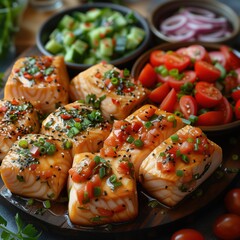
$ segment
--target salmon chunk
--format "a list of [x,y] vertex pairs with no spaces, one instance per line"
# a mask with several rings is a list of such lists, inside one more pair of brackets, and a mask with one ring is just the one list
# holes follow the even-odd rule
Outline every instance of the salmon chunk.
[[129,70],[121,70],[117,68],[110,64],[103,63],[99,63],[82,72],[72,79],[70,86],[70,96],[73,101],[81,99],[85,99],[87,95],[92,94],[96,95],[98,98],[104,96],[105,98],[101,104],[101,109],[104,116],[108,118],[123,119],[127,117],[131,112],[135,108],[146,99],[149,91],[147,89],[143,88],[141,84],[133,79],[130,75]]
[[12,101],[4,100],[0,100],[0,162],[3,159],[15,141],[20,137],[26,134],[33,133],[38,133],[40,129],[40,124],[38,118],[38,113],[31,103],[26,101],[23,99],[13,99]]
[[68,188],[69,194],[69,203],[68,207],[69,211],[69,217],[72,223],[84,226],[91,226],[109,223],[129,221],[134,219],[138,213],[138,203],[136,187],[136,182],[134,176],[134,171],[133,166],[128,158],[121,152],[117,158],[101,158],[98,154],[86,153],[83,153],[75,155],[73,165],[69,172]]
[[42,199],[46,199],[53,200],[57,199],[61,191],[66,184],[69,170],[72,164],[72,158],[70,153],[68,150],[64,149],[61,141],[39,134],[29,134],[14,143],[10,150],[3,160],[1,167],[1,177],[6,187],[13,193],[21,196]]
[[163,142],[156,148],[152,152],[143,162],[140,168],[139,174],[140,174],[139,180],[147,192],[153,197],[154,197],[162,203],[170,207],[174,206],[195,189],[210,176],[213,172],[222,162],[222,149],[216,144],[208,139],[201,130],[200,128],[185,126]]
[[51,114],[44,120],[42,124],[41,133],[47,135],[52,136],[56,139],[61,139],[64,143],[65,147],[70,148],[73,156],[78,153],[85,152],[98,152],[103,145],[103,141],[107,138],[110,133],[111,128],[111,124],[106,120],[104,118],[100,110],[98,109],[94,109],[91,105],[85,104],[77,101],[61,107]]
[[11,101],[14,98],[19,98],[23,97],[27,100],[38,107],[43,113],[49,113],[53,111],[61,105],[64,105],[68,103],[68,94],[69,78],[64,61],[63,57],[59,56],[54,57],[44,56],[38,56],[34,57],[29,57],[21,58],[17,60],[13,67],[10,75],[7,81],[4,91],[4,99]]
[[138,177],[139,168],[142,162],[151,152],[151,151],[167,138],[179,129],[184,126],[182,119],[174,115],[174,114],[163,111],[152,105],[144,105],[129,116],[124,120],[115,121],[113,125],[113,129],[111,133],[108,138],[104,141],[104,145],[100,152],[102,156],[117,156],[119,151],[126,151],[126,154],[130,156],[135,169],[136,177]]

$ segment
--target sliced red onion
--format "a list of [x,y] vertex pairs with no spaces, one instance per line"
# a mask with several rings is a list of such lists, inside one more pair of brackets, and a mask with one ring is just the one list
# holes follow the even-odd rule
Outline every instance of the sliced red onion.
[[187,20],[187,18],[185,16],[181,15],[175,15],[173,16],[168,18],[161,23],[161,27],[160,25],[162,31],[169,32],[175,31],[179,29],[186,24]]
[[198,23],[189,22],[189,24],[188,22],[186,26],[188,27],[188,28],[198,32],[203,31],[209,31],[213,29],[213,25],[211,24],[206,23],[206,24],[201,23],[197,24]]
[[231,33],[227,31],[226,32],[226,28],[223,28],[219,30],[210,34],[207,34],[199,35],[198,38],[199,41],[203,41],[206,42],[206,41],[210,42],[214,42],[218,40],[220,38],[228,36]]
[[216,16],[215,13],[212,12],[206,9],[194,7],[187,7],[183,9],[193,14],[198,15],[209,17],[214,18]]
[[177,35],[171,35],[167,36],[171,39],[173,40],[171,41],[177,42],[184,41],[188,41],[194,37],[195,33],[196,32],[192,30],[188,30],[187,32]]

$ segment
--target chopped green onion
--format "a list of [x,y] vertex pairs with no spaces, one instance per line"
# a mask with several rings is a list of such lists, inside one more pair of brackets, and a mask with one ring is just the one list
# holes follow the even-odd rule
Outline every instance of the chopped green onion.
[[112,77],[111,82],[113,85],[118,85],[119,84],[119,80],[117,78],[113,78]]
[[48,155],[53,155],[56,151],[56,146],[53,144],[51,144],[48,148],[46,152],[47,152]]
[[177,69],[172,69],[169,71],[169,75],[174,77],[177,78],[178,78],[179,74],[179,70]]
[[78,129],[75,127],[71,127],[69,130],[68,134],[66,135],[70,138],[71,138],[78,134],[80,132],[79,129]]
[[143,145],[143,143],[141,139],[138,139],[134,141],[134,145],[137,147],[142,147]]
[[165,157],[167,155],[163,152],[162,152],[158,155],[161,157]]
[[98,164],[100,163],[100,157],[99,156],[95,156],[94,159],[95,163]]
[[198,151],[199,150],[199,146],[196,142],[194,145],[194,151]]
[[93,188],[93,193],[94,197],[98,197],[101,196],[101,188],[98,186],[97,186]]
[[196,139],[196,143],[199,144],[201,143],[201,139],[197,138]]
[[167,117],[167,121],[172,122],[176,120],[174,115],[170,115]]
[[192,143],[194,142],[194,139],[192,138],[187,138],[187,142]]
[[181,151],[178,149],[176,152],[176,157],[180,157],[181,155]]
[[186,163],[189,163],[189,159],[187,155],[182,154],[181,157],[182,161]]
[[236,161],[239,160],[239,155],[235,154],[232,155],[232,160]]
[[71,149],[72,147],[72,142],[67,140],[66,140],[63,145],[64,147],[64,149]]
[[40,146],[40,149],[39,147],[41,155],[44,155],[46,152],[46,148],[44,146]]
[[75,127],[79,130],[81,130],[82,126],[80,122],[76,122],[74,125],[74,127]]
[[179,117],[183,117],[183,115],[180,111],[176,110],[175,112],[174,110],[174,115],[178,116]]
[[197,122],[198,121],[198,117],[194,115],[190,115],[189,118],[190,122],[193,124]]
[[113,183],[114,189],[118,187],[122,186],[122,183],[120,182],[115,182]]
[[34,201],[34,199],[30,198],[29,200],[28,198],[27,205],[29,206],[33,205]]
[[180,177],[184,176],[184,171],[182,170],[176,170],[176,174],[179,178]]
[[130,75],[130,71],[129,70],[125,68],[123,71],[124,78],[125,77],[129,77]]
[[47,200],[43,202],[44,208],[49,209],[51,206],[51,204],[49,200]]
[[115,183],[117,180],[117,178],[115,174],[113,174],[109,179],[109,180],[111,183]]
[[25,182],[25,180],[23,176],[17,175],[17,180],[20,182]]
[[48,121],[45,125],[45,128],[48,129],[49,129],[52,124],[53,124],[53,120]]
[[181,118],[183,123],[187,124],[188,125],[192,124],[190,123],[192,122],[184,118]]
[[130,135],[129,135],[126,140],[128,143],[133,143],[134,139],[134,137],[133,137]]
[[149,121],[144,124],[147,129],[151,127],[152,125],[153,124]]
[[28,141],[24,139],[23,139],[21,140],[20,140],[18,144],[19,146],[20,147],[25,149],[28,148]]
[[106,175],[106,171],[105,167],[101,167],[99,170],[99,175],[101,179]]
[[174,142],[177,142],[179,140],[179,136],[176,134],[175,134],[171,136],[171,140]]

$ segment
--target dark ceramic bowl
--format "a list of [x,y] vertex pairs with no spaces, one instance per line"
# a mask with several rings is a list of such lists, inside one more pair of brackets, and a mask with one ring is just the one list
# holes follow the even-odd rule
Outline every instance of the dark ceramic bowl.
[[[107,3],[88,3],[90,4],[85,4],[75,7],[64,10],[56,14],[51,17],[42,25],[37,34],[36,42],[38,47],[42,54],[51,56],[52,54],[45,49],[45,45],[49,38],[50,33],[54,30],[62,17],[67,14],[71,15],[74,11],[86,12],[91,9],[96,8],[109,8],[122,13],[125,15],[131,12],[133,12],[137,20],[136,26],[142,28],[145,32],[145,37],[141,44],[134,50],[130,52],[124,56],[113,60],[109,62],[116,66],[127,66],[129,62],[130,62],[136,59],[148,46],[150,39],[151,32],[147,20],[138,13],[127,7],[115,4]],[[87,64],[75,63],[66,62],[69,69],[82,70],[86,69],[92,65]]]
[[[187,47],[193,44],[199,44],[198,42],[189,43],[185,42],[186,43],[165,43],[154,47],[146,52],[138,58],[132,68],[131,73],[133,77],[138,78],[142,69],[143,69],[146,63],[149,62],[149,58],[150,54],[153,50],[159,50],[168,51],[173,50],[173,51],[183,47]],[[206,132],[212,135],[227,134],[238,129],[239,131],[240,127],[240,120],[237,120],[230,123],[221,125],[211,126],[200,126],[201,129]],[[220,44],[201,43],[201,45],[205,47],[207,50],[212,51],[218,51],[220,47]],[[236,52],[239,56],[239,52],[236,51]]]
[[212,0],[203,0],[199,1],[187,0],[169,0],[160,4],[154,8],[153,12],[150,14],[148,19],[150,24],[150,27],[156,38],[159,42],[176,42],[178,41],[165,35],[160,30],[160,24],[162,21],[176,13],[178,10],[184,7],[191,7],[202,8],[210,11],[214,13],[218,16],[222,16],[226,18],[230,25],[232,30],[230,34],[226,36],[220,38],[216,41],[215,39],[213,43],[229,43],[234,41],[239,33],[240,29],[240,24],[239,17],[233,9],[226,5],[218,1]]

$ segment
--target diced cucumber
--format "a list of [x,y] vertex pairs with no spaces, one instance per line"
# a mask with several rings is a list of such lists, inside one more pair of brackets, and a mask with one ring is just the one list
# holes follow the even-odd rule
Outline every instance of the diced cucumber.
[[92,56],[88,56],[90,57],[86,57],[83,62],[85,64],[87,64],[92,65],[96,63],[96,57]]
[[71,48],[68,48],[64,57],[64,60],[67,62],[74,62],[74,51],[73,47],[69,47]]
[[95,24],[91,22],[83,22],[85,23],[80,23],[79,25],[79,29],[80,29],[84,32],[89,31],[95,28]]
[[125,36],[121,36],[121,37],[116,38],[116,42],[115,49],[116,52],[122,54],[120,53],[124,53],[126,49],[127,39]]
[[90,31],[88,35],[90,40],[91,46],[95,47],[96,48],[98,46],[100,38],[104,38],[105,36],[113,31],[113,28],[111,27],[101,27],[94,29],[91,31]]
[[46,50],[52,53],[52,54],[56,54],[62,51],[63,50],[63,46],[54,39],[50,39],[46,44],[45,46]]
[[127,36],[127,46],[126,46],[128,50],[135,49],[143,40],[145,36],[145,32],[140,28],[136,27],[132,27],[130,30],[129,34]]
[[127,25],[127,21],[126,20],[120,12],[114,12],[114,14],[109,17],[108,20],[109,22],[113,22],[114,23],[114,27],[123,27]]
[[68,15],[64,15],[64,16],[59,23],[59,28],[62,29],[66,28],[68,29],[72,29],[74,25],[75,21],[76,20],[72,17]]
[[112,56],[113,52],[113,42],[111,38],[105,38],[101,40],[100,41],[99,47],[100,55],[103,56],[108,56],[108,57]]
[[87,21],[87,17],[86,14],[85,14],[81,12],[77,12],[77,11],[73,13],[73,17],[74,17],[81,22],[86,22]]
[[97,8],[93,8],[95,9],[92,9],[86,12],[87,21],[88,20],[93,21],[94,20],[100,16],[101,14],[101,10]]
[[68,46],[70,46],[75,40],[75,36],[73,32],[69,32],[65,34],[63,39],[63,43],[67,45]]
[[49,38],[52,39],[56,38],[57,35],[62,33],[60,31],[57,27],[55,30],[54,28],[54,31],[50,34]]
[[88,44],[80,40],[77,40],[72,46],[75,51],[81,55],[84,54],[84,53],[87,49],[88,48]]

